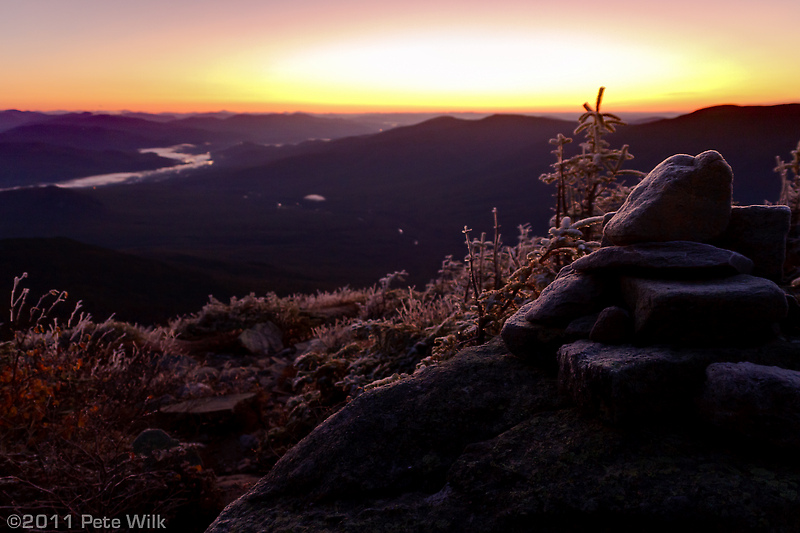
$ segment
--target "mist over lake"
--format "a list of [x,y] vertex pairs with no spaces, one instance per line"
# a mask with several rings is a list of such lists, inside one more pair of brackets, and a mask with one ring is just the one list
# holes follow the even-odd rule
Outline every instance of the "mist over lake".
[[165,179],[213,164],[210,153],[191,153],[186,151],[195,145],[183,144],[170,147],[148,148],[139,149],[139,153],[152,153],[164,158],[181,161],[179,165],[166,167],[159,169],[136,172],[125,172],[104,174],[79,178],[57,183],[56,185],[63,188],[82,188],[104,186],[115,184],[126,184],[148,180],[158,180]]

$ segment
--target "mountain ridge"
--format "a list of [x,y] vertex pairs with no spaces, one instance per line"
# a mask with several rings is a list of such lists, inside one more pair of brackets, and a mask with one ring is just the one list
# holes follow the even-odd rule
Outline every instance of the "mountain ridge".
[[[60,235],[91,244],[203,268],[206,274],[226,276],[225,271],[245,273],[254,290],[275,290],[282,293],[371,284],[390,271],[407,269],[409,283],[421,286],[434,276],[444,256],[465,254],[462,230],[468,224],[477,236],[492,231],[491,210],[497,207],[504,240],[512,243],[518,226],[529,223],[533,234],[546,235],[554,190],[537,179],[554,164],[550,139],[561,133],[574,138],[574,121],[498,113],[475,120],[445,116],[377,133],[277,147],[238,144],[211,154],[229,154],[208,168],[159,182],[103,187],[96,190],[48,191],[46,201],[34,193],[13,197],[0,194],[6,215],[0,219],[0,237],[51,237]],[[625,167],[647,171],[674,153],[696,154],[709,149],[719,150],[734,169],[734,197],[740,204],[777,200],[780,182],[773,171],[775,156],[787,157],[800,139],[800,103],[784,106],[721,106],[674,118],[623,127],[606,138],[615,148],[627,143],[635,157]],[[569,154],[580,152],[580,138],[567,147]],[[69,211],[68,205],[82,202],[94,207]],[[310,203],[303,198],[314,193],[326,201]]]

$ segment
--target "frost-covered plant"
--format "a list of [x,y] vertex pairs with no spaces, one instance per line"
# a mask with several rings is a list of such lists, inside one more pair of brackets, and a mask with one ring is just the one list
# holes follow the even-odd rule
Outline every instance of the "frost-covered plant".
[[[488,242],[484,233],[478,239],[471,239],[469,227],[464,228],[468,252],[465,262],[468,273],[464,299],[468,309],[463,316],[471,321],[470,327],[460,329],[458,334],[472,333],[472,339],[479,344],[498,333],[504,322],[526,300],[537,296],[540,290],[550,282],[562,267],[599,246],[600,227],[605,213],[620,206],[631,190],[619,180],[624,175],[643,176],[641,172],[623,169],[623,164],[632,158],[627,145],[619,149],[612,149],[604,136],[624,124],[616,115],[600,112],[604,90],[601,86],[594,108],[586,102],[575,133],[584,133],[585,140],[581,145],[581,153],[567,158],[565,147],[573,141],[561,134],[549,142],[555,145],[553,171],[539,177],[546,183],[556,185],[554,214],[547,237],[531,237],[528,228],[522,229],[517,247],[502,246],[496,208],[494,214],[494,238]],[[453,334],[438,343],[457,345]]]
[[776,156],[776,166],[774,170],[779,174],[781,181],[781,190],[778,203],[790,207],[792,215],[791,221],[793,226],[797,225],[800,221],[800,141],[797,148],[791,152],[792,159],[788,162],[783,161],[780,156]]
[[[594,108],[588,103],[584,103],[585,112],[580,118],[574,134],[583,133],[585,141],[580,144],[581,153],[568,157],[564,148],[574,140],[561,134],[549,142],[556,146],[552,152],[556,157],[552,172],[541,175],[539,179],[546,183],[556,185],[554,215],[551,221],[552,228],[563,229],[563,218],[570,217],[570,227],[575,220],[576,229],[580,229],[583,240],[588,242],[600,235],[596,217],[615,209],[624,201],[631,189],[619,179],[626,175],[642,177],[643,173],[622,168],[625,162],[633,158],[627,144],[618,149],[612,147],[604,138],[606,134],[615,132],[617,127],[626,124],[615,114],[600,112],[605,87],[600,87]],[[584,224],[583,220],[592,220],[593,224]]]
[[145,511],[156,507],[168,518],[188,501],[198,502],[213,492],[214,475],[184,465],[186,453],[177,453],[169,460],[160,461],[156,466],[129,451],[132,437],[144,427],[150,399],[173,389],[177,383],[159,367],[159,361],[172,337],[162,330],[148,330],[110,320],[100,324],[94,323],[89,315],[75,311],[65,324],[49,317],[54,305],[66,300],[66,293],[53,290],[31,307],[28,303],[29,292],[20,286],[24,276],[15,279],[6,341],[0,344],[0,509],[10,512],[33,512],[59,514],[86,512],[108,516]]
[[791,212],[791,222],[786,244],[786,258],[784,266],[784,273],[787,280],[791,280],[791,285],[796,289],[800,288],[800,141],[796,149],[791,152],[791,160],[785,163],[780,156],[776,156],[776,166],[774,170],[778,173],[781,181],[781,190],[778,203],[789,207]]
[[463,308],[453,332],[436,342],[441,353],[452,352],[469,343],[481,344],[499,333],[505,320],[526,300],[536,296],[539,290],[553,278],[548,275],[543,276],[534,258],[541,254],[543,239],[531,235],[529,225],[520,226],[518,240],[516,246],[504,246],[500,235],[497,210],[493,208],[494,226],[494,236],[490,242],[482,232],[480,239],[470,239],[470,229],[465,227],[468,254],[465,258],[465,264]]

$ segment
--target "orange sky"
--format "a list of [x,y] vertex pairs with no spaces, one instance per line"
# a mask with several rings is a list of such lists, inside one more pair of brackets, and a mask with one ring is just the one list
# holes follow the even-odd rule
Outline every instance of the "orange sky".
[[716,103],[761,104],[800,102],[800,71],[796,58],[800,3],[796,0],[669,0],[546,1],[528,0],[168,0],[24,0],[0,4],[0,109],[51,110],[217,111],[222,109],[244,112],[300,111],[321,112],[400,111],[573,111],[606,85],[606,107],[616,111],[689,111]]

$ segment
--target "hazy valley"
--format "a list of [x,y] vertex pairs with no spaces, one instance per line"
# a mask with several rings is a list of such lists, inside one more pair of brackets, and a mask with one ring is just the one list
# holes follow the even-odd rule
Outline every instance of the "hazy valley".
[[[492,230],[491,209],[498,207],[504,242],[514,242],[518,225],[530,223],[535,234],[546,233],[553,191],[537,179],[554,160],[548,140],[560,132],[572,137],[575,121],[516,115],[497,115],[480,118],[435,117],[416,124],[395,126],[399,117],[317,117],[303,114],[169,117],[154,115],[113,116],[89,114],[48,115],[7,111],[0,113],[0,188],[26,187],[0,192],[0,238],[16,240],[0,242],[0,299],[10,291],[13,277],[27,271],[34,288],[67,290],[99,319],[115,311],[121,319],[150,322],[197,310],[210,293],[220,298],[249,293],[310,291],[371,284],[388,272],[407,269],[410,283],[422,286],[434,275],[446,254],[464,255],[462,228],[467,225],[477,233]],[[777,200],[780,180],[773,171],[776,155],[786,157],[800,139],[800,104],[765,107],[718,106],[678,117],[628,125],[607,138],[615,147],[628,143],[635,158],[627,167],[647,172],[671,154],[719,150],[735,170],[734,199],[743,205]],[[177,163],[140,149],[193,144],[198,152],[209,151],[213,165],[163,178],[92,188],[31,187],[95,174],[142,171]]]

